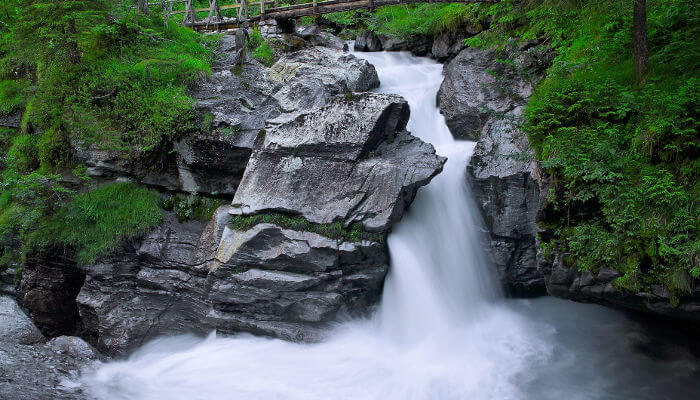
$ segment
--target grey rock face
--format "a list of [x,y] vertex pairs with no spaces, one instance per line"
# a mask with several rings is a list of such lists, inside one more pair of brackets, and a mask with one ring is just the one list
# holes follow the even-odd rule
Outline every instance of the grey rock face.
[[432,44],[431,51],[432,56],[439,61],[444,61],[456,55],[465,48],[463,41],[465,36],[448,33],[443,33],[434,40]]
[[433,147],[402,131],[408,119],[408,105],[401,97],[375,94],[362,94],[350,102],[338,98],[315,113],[302,115],[272,129],[261,146],[254,151],[241,184],[234,198],[234,213],[253,214],[265,211],[280,211],[295,214],[317,223],[344,222],[362,222],[365,228],[371,230],[385,230],[402,215],[407,200],[412,199],[418,187],[426,183],[441,170],[444,159],[435,155]]
[[218,195],[233,195],[239,182],[251,153],[255,135],[249,132],[245,133],[231,133],[220,131],[215,131],[209,134],[196,135],[179,141],[175,146],[178,154],[178,172],[180,179],[180,188],[187,192],[208,193]]
[[354,50],[364,52],[371,52],[382,51],[383,47],[381,42],[377,36],[371,31],[361,31],[357,36],[354,43]]
[[97,355],[92,347],[79,338],[62,336],[45,343],[45,339],[31,321],[21,310],[12,298],[0,295],[0,399],[31,400],[76,400],[85,398],[83,394],[68,384],[68,380],[76,380],[82,368],[97,360]]
[[[518,106],[523,104],[522,100],[530,96],[532,92],[530,84],[521,79],[510,79],[500,83],[495,75],[503,76],[505,72],[503,66],[495,62],[495,55],[478,49],[467,48],[444,67],[445,78],[438,93],[438,104],[454,137],[458,139],[478,139],[486,125],[502,119],[503,114],[511,113]],[[518,98],[522,101],[513,101]]]
[[315,233],[284,229],[274,224],[260,224],[247,231],[225,230],[219,248],[216,265],[210,274],[211,286],[210,298],[213,308],[208,317],[210,322],[221,332],[250,331],[257,333],[280,336],[290,340],[314,341],[320,338],[323,324],[333,320],[340,315],[354,315],[365,312],[368,306],[378,301],[382,283],[388,267],[385,249],[382,244],[370,241],[354,242],[340,242]]
[[6,296],[0,296],[0,331],[2,333],[1,337],[4,343],[10,343],[20,345],[29,345],[39,343],[44,341],[44,337],[38,329],[24,313],[19,307],[14,299]]
[[37,326],[46,336],[71,335],[77,334],[81,330],[79,313],[75,303],[75,299],[84,280],[84,273],[71,261],[70,257],[64,258],[59,255],[41,261],[28,262],[25,266],[17,293],[18,301],[27,312]]
[[[476,202],[480,209],[491,240],[491,253],[504,286],[511,295],[528,296],[542,294],[544,290],[543,278],[537,268],[535,239],[537,232],[536,219],[539,197],[539,190],[533,152],[524,133],[519,130],[524,103],[531,93],[531,85],[518,76],[507,71],[495,61],[495,54],[469,48],[464,50],[445,67],[445,79],[438,94],[439,106],[455,138],[479,139],[468,167],[468,174]],[[490,70],[502,77],[500,82]]]
[[216,220],[212,221],[205,231],[203,224],[196,222],[179,223],[173,216],[168,216],[164,224],[150,234],[121,253],[86,268],[86,280],[77,297],[77,303],[86,333],[99,349],[111,354],[122,354],[152,338],[162,334],[191,333],[205,334],[209,329],[200,323],[208,307],[205,300],[205,282],[207,271],[206,260],[213,258]]
[[295,28],[295,34],[315,46],[320,46],[340,50],[347,50],[348,48],[347,44],[341,39],[331,33],[325,32],[317,25],[313,24],[308,25],[300,25]]
[[273,95],[283,112],[305,111],[322,106],[328,102],[332,96],[353,91],[366,91],[379,86],[379,81],[374,66],[347,53],[331,49],[319,47],[312,47],[283,56],[270,69],[269,78],[280,86]]
[[22,112],[16,112],[11,114],[3,116],[0,115],[0,126],[17,129],[21,128]]
[[197,222],[180,223],[169,216],[165,224],[134,245],[133,249],[87,268],[86,280],[77,300],[87,337],[93,338],[99,349],[110,354],[124,354],[148,340],[163,334],[191,333],[205,334],[214,329],[222,333],[248,332],[277,336],[292,340],[312,341],[320,337],[322,327],[341,315],[362,313],[378,300],[387,267],[386,249],[383,244],[368,241],[346,242],[328,238],[318,234],[285,229],[271,224],[260,224],[246,231],[234,230],[228,227],[231,206],[220,207],[206,227]]

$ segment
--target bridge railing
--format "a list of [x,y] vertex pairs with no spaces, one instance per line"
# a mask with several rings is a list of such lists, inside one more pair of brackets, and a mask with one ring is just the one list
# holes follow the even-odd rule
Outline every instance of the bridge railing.
[[[234,3],[219,5],[219,0],[208,0],[209,8],[195,8],[194,0],[160,0],[147,3],[147,7],[158,7],[162,8],[164,20],[166,23],[171,16],[185,14],[182,21],[183,25],[198,29],[209,29],[213,27],[218,30],[223,26],[228,27],[237,27],[242,22],[264,21],[267,16],[278,18],[295,18],[364,8],[369,9],[383,6],[413,3],[494,3],[501,0],[328,0],[322,1],[310,0],[220,0]],[[197,13],[208,15],[200,20]],[[233,10],[234,16],[230,17],[226,16]],[[305,1],[298,4],[289,4],[297,1]]]
[[[188,27],[200,21],[205,22],[215,23],[223,21],[225,17],[226,11],[234,11],[236,16],[230,17],[235,20],[231,22],[243,21],[248,19],[253,16],[258,16],[264,19],[265,11],[271,8],[275,9],[280,8],[280,0],[235,0],[230,4],[219,4],[220,0],[209,0],[209,7],[203,8],[204,7],[195,8],[194,0],[161,0],[163,1],[150,2],[146,4],[150,8],[161,9],[165,21],[174,16],[184,14],[182,23]],[[206,13],[205,16],[200,17],[202,13]]]

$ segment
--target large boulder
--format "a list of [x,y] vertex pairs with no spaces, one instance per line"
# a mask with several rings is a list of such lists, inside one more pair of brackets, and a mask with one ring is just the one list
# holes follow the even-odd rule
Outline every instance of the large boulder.
[[290,340],[312,341],[320,338],[321,332],[318,328],[342,315],[354,315],[365,312],[368,306],[378,301],[382,283],[388,267],[384,244],[374,241],[349,242],[330,238],[317,233],[287,229],[274,224],[261,223],[248,230],[226,229],[219,246],[216,265],[210,274],[211,290],[209,296],[213,308],[208,320],[221,332],[249,331],[260,334],[270,334]]
[[[404,131],[408,116],[408,106],[401,97],[366,93],[332,98],[328,105],[268,127],[268,133],[257,138],[243,179],[236,192],[234,205],[220,207],[208,223],[178,221],[168,214],[163,224],[141,240],[125,245],[124,251],[85,268],[86,278],[77,300],[86,335],[104,352],[122,354],[158,335],[190,332],[200,334],[215,329],[222,333],[248,332],[278,336],[289,340],[312,341],[322,337],[322,328],[342,316],[363,314],[378,300],[388,265],[388,256],[384,238],[391,224],[399,218],[414,196],[417,188],[439,172],[444,161],[430,146]],[[279,212],[286,212],[271,224],[250,214]],[[361,223],[364,228],[324,225],[331,222]]]
[[[267,104],[276,109],[279,117],[265,123],[265,129],[249,129],[235,138],[220,138],[218,130],[239,113],[212,96],[206,101],[212,113],[212,133],[182,142],[188,146],[180,149],[181,167],[201,172],[192,184],[236,193],[233,206],[221,206],[208,223],[182,222],[167,214],[164,223],[144,238],[124,245],[124,250],[85,269],[85,283],[76,299],[86,336],[108,354],[122,354],[158,335],[184,333],[204,334],[214,329],[221,333],[250,332],[309,342],[321,337],[322,328],[341,316],[363,314],[378,300],[388,265],[388,253],[383,241],[388,228],[404,212],[418,188],[441,170],[444,159],[436,156],[433,147],[404,132],[409,113],[407,103],[401,97],[366,93],[347,93],[376,86],[376,72],[369,64],[330,49],[309,49],[283,58],[269,70],[257,69],[258,76],[268,80],[268,84],[258,83],[260,93],[267,89],[268,97],[255,104]],[[229,170],[238,159],[236,147],[252,149],[240,185],[234,177],[215,172],[217,161]],[[240,223],[254,214],[280,212],[288,214],[275,223]],[[286,109],[279,106],[295,96],[280,91],[294,84],[316,89],[313,93],[300,92],[295,105]],[[361,223],[364,228],[350,227],[323,225],[330,222]],[[304,222],[290,227],[283,223],[293,217]],[[202,170],[214,170],[208,179],[202,179]],[[315,62],[327,63],[327,68],[312,68]],[[222,86],[219,93],[238,95]],[[359,67],[347,72],[343,66]]]
[[335,95],[351,92],[366,91],[379,86],[378,76],[374,67],[366,61],[341,51],[320,47],[311,47],[282,57],[269,69],[269,78],[278,85],[272,96],[284,112],[307,111],[313,108],[317,108],[325,104]]
[[529,296],[543,294],[545,289],[543,278],[537,267],[535,242],[537,233],[536,216],[539,199],[539,189],[534,154],[525,134],[520,131],[524,103],[532,93],[531,83],[496,61],[495,53],[469,48],[464,50],[445,67],[445,79],[438,94],[439,106],[453,135],[461,139],[478,139],[476,146],[468,167],[468,175],[476,202],[480,210],[490,237],[491,254],[504,286],[512,296]]
[[529,82],[516,76],[506,76],[506,70],[503,64],[496,62],[496,54],[473,48],[468,48],[463,50],[444,68],[445,78],[438,92],[438,104],[449,128],[455,138],[477,140],[483,132],[484,128],[497,121],[504,119],[505,114],[510,113],[517,106],[523,104],[523,100],[530,96],[533,88]]
[[382,43],[377,35],[370,31],[364,30],[358,34],[355,40],[354,45],[354,50],[362,52],[375,52],[383,50]]
[[315,113],[302,115],[271,129],[259,147],[255,149],[233,202],[235,213],[246,215],[264,212],[281,212],[302,216],[313,223],[328,223],[339,221],[344,223],[361,222],[365,229],[379,231],[388,229],[393,222],[399,219],[418,187],[425,184],[441,170],[444,158],[436,156],[433,147],[403,132],[408,120],[408,104],[398,96],[374,94],[361,94],[350,100],[339,97]]
[[310,24],[308,25],[302,25],[296,26],[294,30],[296,35],[297,35],[315,46],[320,46],[338,50],[348,50],[348,45],[343,40],[329,32],[323,31],[317,24]]

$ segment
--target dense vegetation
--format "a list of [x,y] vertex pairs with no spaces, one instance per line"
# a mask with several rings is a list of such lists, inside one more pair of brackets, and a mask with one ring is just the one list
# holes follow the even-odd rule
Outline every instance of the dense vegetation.
[[83,0],[79,1],[9,0],[2,3],[0,20],[0,118],[24,110],[21,128],[0,130],[0,151],[4,156],[0,164],[0,266],[16,265],[28,257],[40,256],[53,248],[65,248],[74,252],[77,263],[91,262],[115,249],[122,239],[143,233],[161,221],[160,195],[150,190],[132,184],[120,183],[99,187],[89,181],[85,167],[71,159],[71,148],[78,146],[110,151],[127,160],[147,159],[153,154],[167,152],[174,140],[193,129],[193,101],[186,93],[187,85],[210,73],[211,46],[217,37],[199,35],[172,22],[164,26],[161,15],[143,16],[130,9],[132,1]]
[[615,282],[619,288],[636,292],[649,290],[650,285],[659,283],[671,290],[673,303],[691,290],[692,279],[700,278],[700,242],[697,237],[700,226],[698,175],[699,171],[698,104],[700,84],[697,73],[700,60],[697,38],[700,33],[699,7],[695,1],[648,1],[648,34],[650,49],[650,70],[645,82],[636,85],[632,52],[632,21],[631,2],[591,0],[586,2],[526,3],[518,5],[503,3],[488,9],[495,22],[491,31],[471,43],[488,43],[501,33],[516,32],[523,39],[545,37],[559,54],[527,106],[525,128],[542,165],[554,178],[550,196],[561,217],[544,223],[554,224],[554,236],[545,239],[545,246],[551,246],[568,255],[565,262],[580,269],[594,270],[610,266],[625,274]]
[[625,274],[615,282],[619,288],[635,292],[648,291],[653,284],[662,284],[670,289],[673,303],[691,290],[692,281],[700,277],[700,213],[698,209],[700,172],[698,125],[700,53],[700,5],[692,0],[648,0],[649,73],[641,84],[636,84],[632,50],[632,0],[557,1],[553,0],[505,0],[495,4],[401,6],[384,8],[362,23],[374,31],[402,38],[417,34],[433,36],[445,31],[486,30],[466,40],[467,45],[502,50],[514,42],[537,39],[556,50],[556,58],[527,106],[525,128],[541,164],[552,177],[553,186],[548,196],[557,212],[541,224],[553,233],[541,238],[547,255],[564,254],[565,263],[581,270],[597,271],[600,267],[611,267]]

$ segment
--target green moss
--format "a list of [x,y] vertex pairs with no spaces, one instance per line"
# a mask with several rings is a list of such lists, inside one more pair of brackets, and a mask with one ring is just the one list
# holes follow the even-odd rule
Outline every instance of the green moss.
[[7,168],[19,173],[26,173],[34,171],[38,169],[40,165],[40,161],[38,156],[39,148],[37,145],[37,141],[34,135],[24,134],[14,136],[11,141],[11,145],[6,154],[5,160]]
[[256,28],[251,33],[247,41],[247,49],[251,52],[251,56],[259,61],[263,64],[269,67],[276,61],[276,55],[269,41],[264,38]]
[[211,218],[216,209],[227,202],[222,199],[199,196],[195,194],[185,195],[181,194],[167,196],[163,201],[163,209],[174,211],[179,221],[194,220],[205,221]]
[[0,197],[0,257],[6,265],[20,264],[29,257],[39,256],[55,249],[73,249],[78,265],[92,263],[118,249],[123,240],[137,237],[146,233],[162,221],[160,198],[157,192],[129,183],[116,183],[100,187],[84,193],[73,193],[57,185],[57,178],[33,174],[9,179],[11,186]]
[[[233,216],[229,224],[232,229],[239,230],[248,230],[259,224],[266,223],[274,224],[283,228],[316,233],[333,239],[345,241],[355,242],[363,240],[368,240],[383,243],[385,235],[381,233],[371,232],[364,230],[361,223],[355,223],[348,227],[344,227],[342,222],[336,222],[329,224],[319,224],[311,222],[302,217],[296,216],[291,216],[274,213],[268,213],[249,216]],[[233,207],[238,206],[234,203]]]
[[[215,36],[203,36],[175,23],[164,26],[161,16],[154,14],[150,19],[127,10],[131,3],[126,1],[110,2],[99,0],[77,2],[9,1],[18,12],[8,23],[9,28],[0,38],[0,62],[11,71],[20,71],[28,76],[21,81],[0,81],[0,95],[12,101],[1,102],[0,114],[26,106],[23,124],[24,132],[53,130],[56,135],[89,143],[101,148],[122,152],[124,157],[138,157],[167,144],[177,137],[193,130],[193,101],[186,93],[187,85],[210,73],[211,49]],[[23,90],[21,82],[36,81],[34,91]],[[47,165],[59,164],[53,160],[44,160]]]
[[420,4],[408,6],[401,5],[379,8],[369,19],[367,24],[370,29],[375,32],[389,35],[395,38],[402,39],[417,35],[426,36],[436,36],[445,32],[458,32],[468,25],[480,28],[482,19],[477,12],[477,8],[470,5],[456,4]]
[[29,94],[28,85],[26,81],[8,80],[2,80],[0,83],[0,116],[5,116],[21,110],[25,107],[27,98]]
[[94,262],[99,258],[108,255],[118,248],[123,240],[134,238],[147,233],[162,221],[162,215],[160,207],[160,198],[157,192],[131,183],[115,183],[75,195],[69,203],[43,224],[43,233],[52,235],[36,239],[43,241],[49,240],[66,247],[75,248],[77,264],[88,264]]

